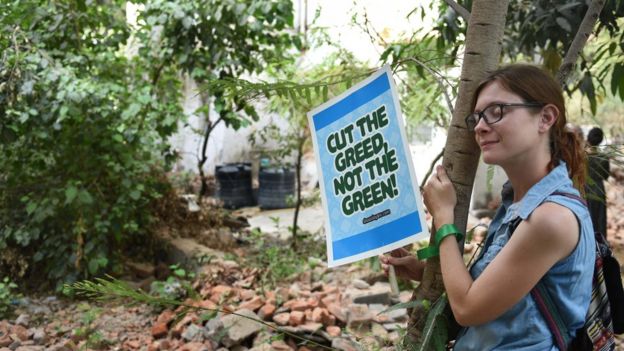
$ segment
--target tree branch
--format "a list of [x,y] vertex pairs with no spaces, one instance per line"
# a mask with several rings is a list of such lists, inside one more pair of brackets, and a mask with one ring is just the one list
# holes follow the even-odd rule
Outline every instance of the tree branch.
[[440,88],[445,98],[446,103],[450,113],[452,114],[454,110],[452,101],[448,93],[444,84],[442,74],[433,70],[427,65],[421,61],[414,57],[408,59],[408,61],[413,61],[422,67],[430,73],[436,81]]
[[445,0],[446,3],[457,13],[468,23],[470,16],[470,12],[465,8],[453,0]]
[[572,71],[579,56],[593,30],[593,28],[607,0],[593,0],[589,6],[577,32],[567,52],[556,76],[556,80],[563,86],[565,85],[566,81]]

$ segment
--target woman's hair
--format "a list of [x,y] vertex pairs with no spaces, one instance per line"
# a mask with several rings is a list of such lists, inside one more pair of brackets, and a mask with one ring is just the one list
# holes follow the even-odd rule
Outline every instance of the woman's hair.
[[566,113],[562,89],[549,73],[535,66],[524,64],[513,64],[501,68],[491,73],[477,88],[472,103],[472,111],[476,105],[477,99],[482,89],[491,82],[496,81],[509,91],[519,96],[526,102],[535,102],[555,105],[559,111],[559,115],[550,130],[550,144],[551,160],[548,166],[549,171],[556,167],[561,159],[566,162],[569,174],[576,188],[583,192],[585,181],[585,168],[586,158],[580,142],[573,132],[566,128]]

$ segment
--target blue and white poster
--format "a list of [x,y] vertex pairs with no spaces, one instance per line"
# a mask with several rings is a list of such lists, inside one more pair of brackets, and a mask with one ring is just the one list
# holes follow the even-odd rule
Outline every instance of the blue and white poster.
[[389,66],[385,66],[365,80],[308,113],[308,117],[315,151],[325,217],[328,265],[334,267],[380,254],[416,241],[429,238],[422,202],[406,137],[396,89]]

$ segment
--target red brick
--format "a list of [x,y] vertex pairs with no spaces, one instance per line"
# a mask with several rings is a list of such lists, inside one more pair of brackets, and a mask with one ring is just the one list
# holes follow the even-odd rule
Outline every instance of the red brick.
[[291,311],[304,311],[311,308],[310,303],[309,305],[308,301],[302,300],[298,300],[290,306]]
[[198,342],[191,342],[182,346],[179,350],[182,351],[195,351],[208,350],[212,350],[212,348],[207,342],[206,344]]
[[175,318],[175,313],[172,311],[168,309],[166,309],[159,315],[156,322],[159,323],[163,323],[167,325]]
[[242,301],[246,301],[251,299],[255,297],[256,295],[256,294],[253,290],[247,289],[240,289],[239,292],[239,296]]
[[288,324],[290,317],[290,313],[286,312],[287,313],[280,313],[274,316],[273,317],[273,321],[277,324],[281,326],[284,326]]
[[129,340],[123,343],[124,349],[138,349],[141,345],[141,343],[137,340]]
[[283,341],[281,340],[276,340],[271,343],[271,350],[280,351],[291,351],[292,349],[290,346]]
[[258,310],[263,304],[262,298],[259,296],[255,296],[250,300],[243,303],[239,305],[239,309],[248,309],[254,311]]
[[258,315],[261,319],[266,320],[271,319],[276,309],[276,305],[269,303],[267,303],[259,310]]
[[327,295],[326,297],[322,298],[320,303],[319,306],[322,307],[327,307],[329,304],[338,302],[338,295],[334,294],[330,294],[332,295]]
[[312,315],[310,319],[314,322],[321,322],[322,320],[322,316],[324,309],[319,307],[317,307],[312,311]]
[[305,313],[300,311],[293,311],[290,313],[289,324],[292,326],[298,326],[305,322]]
[[344,323],[348,322],[347,321],[347,317],[345,312],[341,306],[335,303],[330,303],[327,307],[327,309],[330,313],[336,317],[336,319]]
[[166,336],[168,332],[168,328],[166,323],[157,323],[152,326],[151,333],[154,338],[161,338]]
[[304,313],[307,321],[308,320],[312,320],[313,309],[312,311],[312,309],[308,309],[304,311]]
[[335,326],[330,326],[326,327],[326,330],[329,335],[333,337],[337,337],[341,335],[341,330],[339,327]]
[[15,334],[19,340],[23,342],[29,339],[28,330],[24,327],[20,325],[15,325],[11,327],[11,331],[10,334]]
[[216,285],[218,286],[213,287],[211,291],[210,301],[211,300],[217,304],[229,299],[233,292],[233,288],[232,288],[228,286],[220,285]]

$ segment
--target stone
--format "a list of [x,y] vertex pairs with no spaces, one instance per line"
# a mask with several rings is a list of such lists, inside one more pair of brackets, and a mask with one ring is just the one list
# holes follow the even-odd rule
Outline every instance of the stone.
[[155,270],[154,265],[148,263],[128,262],[127,261],[126,265],[134,276],[138,278],[142,279],[154,276]]
[[[226,330],[226,334],[221,341],[225,347],[230,347],[239,344],[247,338],[253,335],[262,329],[262,324],[257,322],[259,318],[253,311],[243,309],[236,311],[237,316],[233,314],[224,316],[221,319]],[[242,315],[248,317],[247,319],[238,315]]]
[[396,331],[407,328],[406,327],[407,325],[406,321],[405,323],[398,323],[394,322],[392,323],[384,323],[383,326],[386,330],[391,331]]
[[332,340],[332,342],[331,347],[338,350],[343,351],[361,351],[361,348],[356,343],[344,338],[336,338]]
[[44,329],[42,328],[35,328],[33,332],[33,342],[34,340],[35,344],[40,345],[44,344],[47,340],[47,336]]
[[192,323],[194,323],[200,318],[194,313],[188,313],[180,320],[176,323],[175,324],[171,330],[172,334],[177,337],[181,336],[182,333],[186,326]]
[[202,342],[206,337],[206,330],[202,327],[199,326],[195,324],[190,324],[184,331],[181,335],[182,339],[186,340],[187,341],[197,341]]
[[368,289],[370,286],[370,284],[369,284],[363,280],[359,279],[354,279],[352,283],[353,286],[358,289]]
[[362,304],[382,304],[387,305],[391,304],[391,297],[389,292],[373,292],[368,294],[364,294],[353,298],[353,303]]
[[22,345],[21,341],[17,340],[15,340],[10,344],[8,348],[13,351],[17,350],[17,348],[18,348]]
[[263,343],[265,344],[261,344],[253,347],[248,351],[271,351],[273,350],[271,344],[267,343]]
[[385,329],[385,327],[380,324],[376,323],[372,323],[371,330],[372,335],[379,338],[383,340],[387,339],[388,337],[389,332]]
[[388,315],[391,321],[404,321],[408,319],[408,316],[407,309],[403,308],[398,308],[400,309],[396,309],[383,313]]
[[319,323],[311,322],[306,322],[306,323],[299,326],[299,329],[307,333],[313,334],[314,333],[319,330],[323,327],[323,324]]
[[15,319],[15,324],[20,325],[27,328],[29,326],[30,322],[30,315],[26,314],[20,314],[16,320]]

